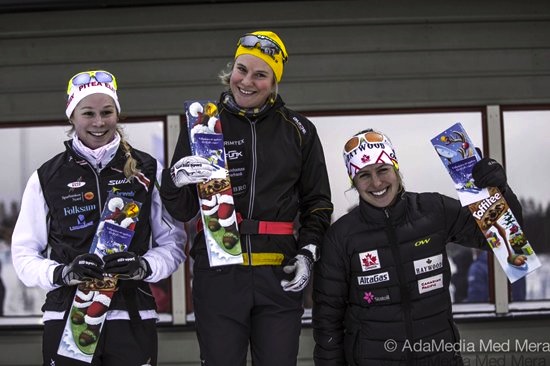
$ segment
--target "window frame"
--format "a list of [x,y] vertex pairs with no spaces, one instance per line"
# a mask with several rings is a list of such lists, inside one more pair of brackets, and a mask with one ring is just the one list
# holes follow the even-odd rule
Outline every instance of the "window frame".
[[[485,106],[451,108],[423,108],[329,111],[307,111],[302,113],[305,117],[327,116],[384,115],[393,114],[397,115],[431,113],[480,112],[483,141],[482,148],[488,156],[505,163],[505,152],[506,148],[503,136],[504,124],[504,111],[517,111],[550,110],[550,106],[544,105],[532,106],[518,105],[485,105]],[[509,296],[509,289],[508,280],[493,255],[494,262],[489,264],[490,298],[488,303],[470,304],[453,304],[453,313],[456,319],[467,321],[483,318],[492,318],[502,316],[545,316],[550,314],[550,299],[534,301],[511,302]],[[171,297],[172,305],[170,314],[161,314],[160,325],[164,327],[183,325],[194,322],[194,313],[190,311],[191,301],[191,291],[189,259],[171,276]],[[159,121],[163,121],[164,145],[164,160],[165,164],[170,162],[181,128],[185,128],[185,115],[166,115],[164,116],[138,117],[126,118],[119,122],[126,124]],[[0,329],[37,327],[41,326],[41,316],[2,316],[0,320]],[[51,126],[64,126],[67,122],[51,121],[33,122],[3,123],[0,128],[19,128]],[[311,319],[311,308],[305,310],[303,320],[304,324],[309,324]],[[190,243],[186,243],[186,252]],[[128,140],[132,141],[131,135]],[[175,299],[186,299],[181,301]]]

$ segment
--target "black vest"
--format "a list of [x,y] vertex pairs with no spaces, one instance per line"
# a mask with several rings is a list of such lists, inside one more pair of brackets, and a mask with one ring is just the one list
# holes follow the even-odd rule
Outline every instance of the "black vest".
[[[132,150],[132,155],[138,162],[138,167],[144,175],[130,180],[124,176],[123,170],[126,159],[123,152],[120,148],[109,164],[98,174],[86,160],[74,153],[71,141],[65,141],[66,151],[57,155],[42,165],[37,172],[49,212],[48,250],[50,258],[60,263],[70,263],[77,255],[89,252],[106,199],[111,192],[121,196],[130,198],[142,204],[134,236],[128,250],[142,255],[149,249],[151,230],[149,221],[151,208],[151,196],[156,179],[156,160],[149,155],[137,150]],[[42,310],[62,311],[68,309],[72,300],[75,287],[64,286],[48,293],[47,298]],[[120,289],[132,288],[131,292],[136,293],[135,288],[140,287],[149,295],[150,291],[147,284],[141,281],[120,281]],[[138,309],[155,309],[153,296],[139,296],[147,300],[138,301]],[[122,297],[115,294],[110,309],[126,309]]]

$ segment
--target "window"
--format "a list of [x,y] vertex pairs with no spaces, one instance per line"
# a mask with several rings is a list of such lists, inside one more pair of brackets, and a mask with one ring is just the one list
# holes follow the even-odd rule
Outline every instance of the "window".
[[[352,115],[334,115],[310,116],[318,131],[324,150],[335,208],[333,220],[337,219],[358,203],[358,195],[351,189],[342,156],[342,147],[349,137],[359,131],[370,127],[386,133],[394,143],[405,185],[409,191],[435,191],[457,198],[452,182],[431,144],[430,139],[456,122],[461,122],[476,146],[482,147],[494,131],[488,128],[484,109],[454,111],[439,110],[401,113],[356,113]],[[550,300],[549,268],[550,260],[550,232],[547,225],[550,213],[550,192],[545,185],[549,179],[545,159],[549,154],[550,130],[547,126],[550,116],[550,110],[519,110],[507,109],[502,114],[505,163],[509,182],[520,199],[524,208],[525,232],[544,265],[522,281],[510,286],[510,298],[497,298],[496,301],[511,302],[512,311],[523,304],[544,302]],[[45,294],[41,289],[24,287],[13,272],[10,253],[11,232],[19,210],[19,204],[28,176],[47,159],[62,151],[62,141],[67,139],[68,126],[55,124],[38,126],[20,126],[0,129],[0,153],[11,158],[1,160],[0,191],[0,275],[0,302],[4,302],[0,309],[0,324],[25,324],[25,317],[35,317],[31,324],[37,324]],[[453,275],[451,281],[451,296],[460,314],[475,311],[495,312],[493,262],[493,258],[451,243],[448,250]],[[178,323],[192,320],[190,257],[187,262],[172,278],[152,286],[161,314],[161,321]],[[166,134],[166,120],[143,120],[121,123],[128,141],[136,148],[150,153],[162,163],[166,162],[165,151],[171,153]],[[172,290],[178,291],[176,298],[187,298],[172,309]],[[306,291],[305,308],[312,307],[310,286]],[[190,238],[194,235],[191,222],[187,226]],[[8,323],[4,323],[5,319],[16,319]],[[306,309],[306,319],[311,310]],[[477,294],[470,293],[475,289]]]
[[[322,142],[330,179],[332,199],[335,207],[333,220],[336,220],[357,204],[358,198],[356,191],[351,189],[349,179],[343,162],[342,147],[349,137],[365,128],[372,128],[387,134],[394,144],[406,190],[418,192],[436,191],[458,199],[452,181],[429,140],[457,122],[461,123],[476,146],[483,147],[482,128],[483,115],[480,111],[462,112],[444,112],[396,114],[376,114],[347,116],[309,117],[317,128]],[[468,273],[470,266],[475,262],[475,266],[481,269],[478,273],[483,278],[472,278],[472,280],[488,284],[488,269],[487,261],[474,261],[478,258],[477,251],[450,243],[447,249],[451,263],[452,272],[451,295],[455,303],[468,302]],[[488,301],[488,286],[486,288]]]
[[[63,141],[70,138],[66,135],[69,130],[69,125],[47,125],[43,126],[1,128],[1,135],[0,154],[10,159],[2,159],[0,166],[3,172],[0,177],[0,228],[0,314],[7,317],[14,316],[41,316],[41,309],[45,296],[45,291],[39,288],[27,288],[18,279],[12,265],[10,248],[11,236],[19,211],[19,203],[29,177],[41,164],[63,150]],[[165,160],[164,121],[137,122],[120,123],[127,139],[133,147],[148,152],[163,164]],[[169,313],[171,309],[171,294],[170,283],[169,279],[151,286],[157,302],[160,313]]]
[[[550,220],[550,190],[548,186],[550,174],[547,168],[550,155],[550,110],[503,110],[503,127],[506,169],[510,185],[522,203],[524,218],[524,231],[543,265],[526,277],[525,300],[550,300],[550,230],[548,224]],[[512,287],[512,294],[518,291],[515,283]]]

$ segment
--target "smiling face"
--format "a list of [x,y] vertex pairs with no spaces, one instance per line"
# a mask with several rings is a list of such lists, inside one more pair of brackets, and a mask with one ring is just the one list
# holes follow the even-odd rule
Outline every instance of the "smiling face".
[[116,106],[113,100],[110,96],[100,93],[96,93],[88,96],[81,100],[75,108],[72,115],[71,121],[74,126],[75,132],[80,141],[86,146],[91,149],[96,149],[107,144],[113,140],[116,132],[118,117]]
[[272,92],[275,85],[274,73],[270,66],[266,62],[259,58],[249,54],[242,54],[235,61],[231,75],[229,85],[232,93],[237,104],[243,108],[255,108],[263,106]]
[[392,165],[386,164],[373,164],[365,167],[358,172],[353,179],[353,183],[361,198],[370,204],[376,207],[383,208],[387,207],[395,200],[400,189],[400,179],[398,174]]

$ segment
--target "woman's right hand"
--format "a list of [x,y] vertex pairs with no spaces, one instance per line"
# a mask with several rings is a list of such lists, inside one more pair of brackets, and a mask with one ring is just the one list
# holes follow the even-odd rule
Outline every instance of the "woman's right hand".
[[103,261],[98,255],[90,253],[85,253],[76,257],[70,264],[57,266],[54,271],[54,283],[61,285],[66,285],[70,286],[75,285],[94,279],[103,279]]
[[171,167],[170,171],[173,182],[178,187],[182,187],[186,185],[200,183],[207,181],[215,168],[207,159],[194,155],[190,156],[184,157],[179,160]]

